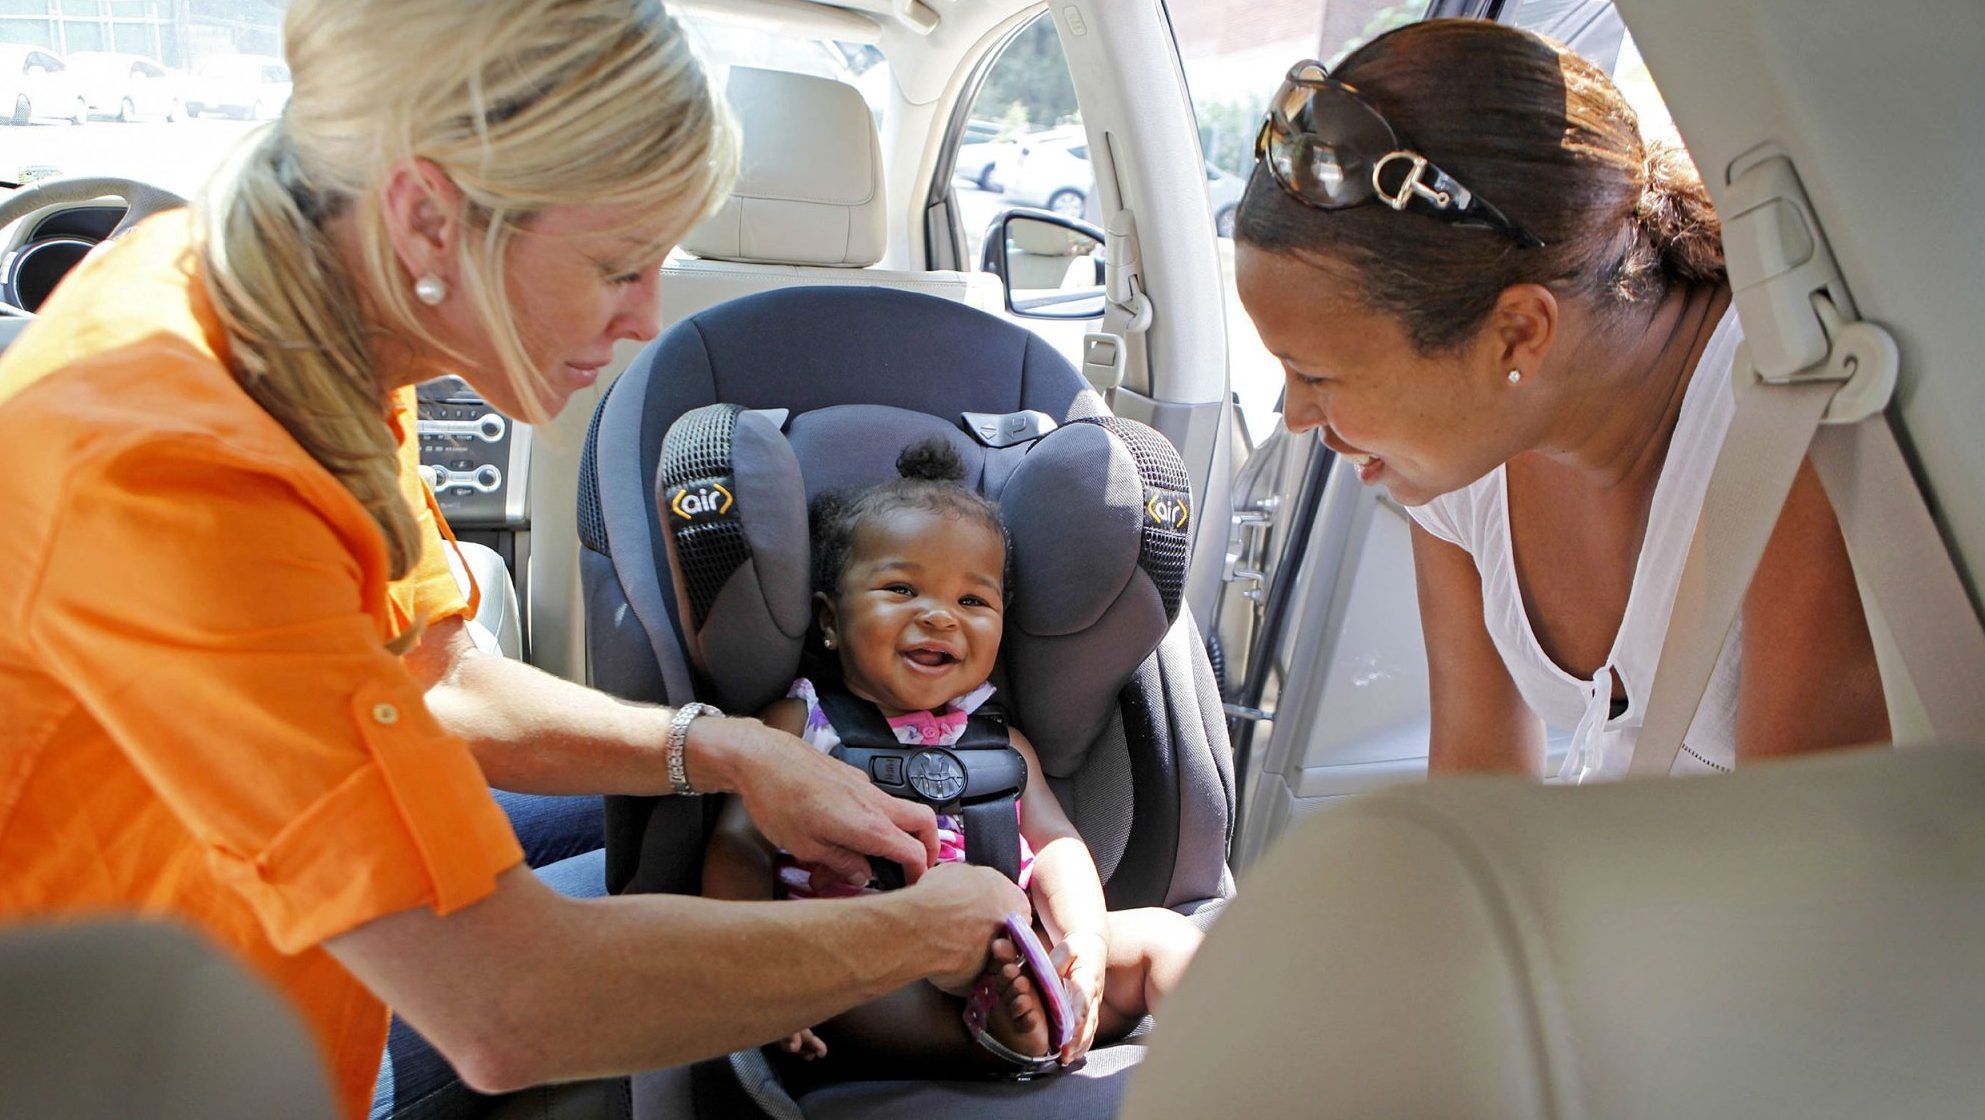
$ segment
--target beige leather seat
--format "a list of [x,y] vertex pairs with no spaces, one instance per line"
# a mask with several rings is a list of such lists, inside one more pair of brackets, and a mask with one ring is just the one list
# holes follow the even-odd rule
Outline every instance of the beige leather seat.
[[1488,779],[1449,780],[1363,799],[1313,817],[1252,870],[1165,1014],[1151,1053],[1131,1088],[1125,1117],[1334,1117],[1771,1118],[1979,1117],[1985,1105],[1985,752],[1928,750],[1866,752],[1748,768],[1730,776],[1570,789]]
[[175,925],[125,924],[15,927],[0,935],[0,1115],[41,1120],[264,1120],[330,1120],[334,1112],[320,1061],[301,1024],[275,995],[209,947]]
[[742,140],[741,168],[734,192],[722,208],[691,231],[681,245],[688,255],[670,260],[660,283],[665,324],[725,300],[777,288],[811,284],[867,284],[928,293],[997,313],[1004,303],[998,278],[986,273],[887,270],[874,267],[886,253],[888,216],[881,149],[870,110],[855,87],[837,81],[787,72],[740,67],[731,70],[726,93],[737,117]]

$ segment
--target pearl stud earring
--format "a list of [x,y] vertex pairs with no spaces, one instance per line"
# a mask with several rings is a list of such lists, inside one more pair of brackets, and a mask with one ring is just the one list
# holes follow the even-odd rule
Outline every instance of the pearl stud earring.
[[429,306],[438,306],[448,298],[449,290],[447,283],[437,275],[427,274],[417,279],[413,286],[414,295],[421,302]]
[[1518,384],[1522,378],[1522,373],[1517,369],[1512,368],[1507,374],[1507,381],[1512,385]]

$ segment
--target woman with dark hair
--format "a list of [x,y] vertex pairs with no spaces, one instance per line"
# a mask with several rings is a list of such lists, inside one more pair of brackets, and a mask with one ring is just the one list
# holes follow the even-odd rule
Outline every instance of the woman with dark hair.
[[[1599,68],[1541,37],[1489,22],[1439,19],[1396,30],[1352,53],[1333,74],[1314,62],[1296,66],[1271,107],[1236,226],[1239,295],[1265,341],[1287,370],[1286,423],[1292,432],[1311,431],[1409,509],[1432,700],[1431,769],[1542,772],[1544,723],[1575,730],[1559,777],[1572,782],[1623,775],[1630,761],[1702,497],[1732,412],[1730,381],[1741,337],[1723,264],[1719,223],[1703,185],[1680,149],[1643,143],[1634,113]],[[1808,463],[1793,488],[1673,772],[1727,770],[1739,761],[1887,739],[1887,718],[1870,636],[1833,510]]]

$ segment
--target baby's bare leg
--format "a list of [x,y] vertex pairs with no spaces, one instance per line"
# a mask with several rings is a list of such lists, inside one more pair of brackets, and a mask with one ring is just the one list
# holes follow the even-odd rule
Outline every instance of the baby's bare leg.
[[1162,907],[1109,912],[1109,953],[1097,1037],[1112,1040],[1130,1031],[1176,987],[1197,949],[1204,934],[1186,918]]

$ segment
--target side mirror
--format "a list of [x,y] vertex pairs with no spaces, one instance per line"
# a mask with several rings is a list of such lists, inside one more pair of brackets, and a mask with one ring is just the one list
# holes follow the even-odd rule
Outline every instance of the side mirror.
[[1019,317],[1072,320],[1100,318],[1104,312],[1104,233],[1093,225],[1044,211],[1015,209],[998,215],[984,242],[980,268],[1001,278],[1007,310]]

